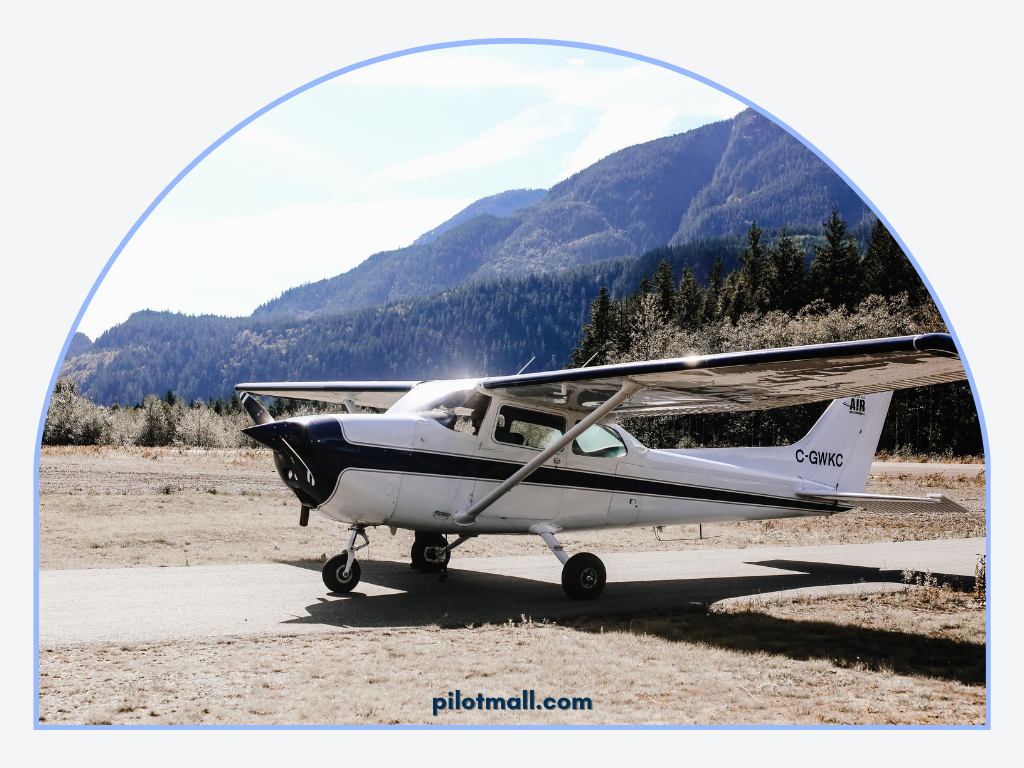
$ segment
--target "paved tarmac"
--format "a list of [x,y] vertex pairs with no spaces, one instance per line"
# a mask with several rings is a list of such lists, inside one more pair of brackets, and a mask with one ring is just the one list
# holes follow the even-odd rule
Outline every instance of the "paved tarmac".
[[362,582],[346,596],[328,594],[317,566],[280,564],[44,571],[40,573],[40,646],[45,648],[86,643],[123,643],[205,639],[227,636],[284,635],[338,629],[503,622],[524,615],[537,620],[662,608],[697,607],[728,598],[820,586],[901,582],[905,567],[973,583],[974,566],[986,547],[984,538],[872,544],[604,554],[609,584],[597,601],[571,601],[560,588],[560,563],[552,556],[459,559],[455,552],[446,582],[441,583],[436,574],[421,574],[402,562],[370,561],[362,563]]

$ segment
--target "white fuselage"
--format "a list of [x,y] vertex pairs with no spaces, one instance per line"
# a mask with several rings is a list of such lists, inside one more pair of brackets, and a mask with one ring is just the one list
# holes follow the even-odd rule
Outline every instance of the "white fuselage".
[[[826,515],[836,510],[833,505],[799,498],[797,492],[824,489],[821,484],[785,474],[786,462],[776,461],[758,469],[729,462],[735,451],[674,451],[646,449],[619,427],[609,424],[623,439],[625,455],[602,457],[580,455],[568,446],[546,461],[534,474],[481,513],[470,529],[455,525],[452,518],[497,487],[506,477],[539,454],[540,450],[496,441],[494,407],[476,435],[455,431],[426,416],[408,413],[336,416],[346,443],[363,452],[359,461],[341,469],[332,495],[313,511],[327,518],[348,524],[379,525],[442,533],[526,533],[536,522],[550,523],[566,530],[691,524]],[[563,411],[570,420],[583,415]]]

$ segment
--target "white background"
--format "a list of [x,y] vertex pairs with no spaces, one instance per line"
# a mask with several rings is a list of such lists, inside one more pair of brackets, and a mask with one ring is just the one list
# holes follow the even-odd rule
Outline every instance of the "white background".
[[[308,3],[22,4],[5,12],[0,46],[5,98],[0,128],[4,331],[9,343],[3,380],[5,497],[5,603],[2,714],[5,754],[106,763],[128,759],[163,764],[222,759],[268,762],[516,762],[545,756],[577,763],[598,758],[679,764],[705,759],[791,764],[794,757],[840,765],[910,757],[917,764],[999,758],[1018,728],[1020,665],[1016,556],[1023,512],[1013,494],[1019,471],[1020,405],[1016,324],[1021,313],[1019,219],[1021,198],[1019,14],[997,4],[961,6],[885,3],[562,3],[522,1],[514,4],[446,3]],[[842,169],[885,216],[919,262],[945,309],[977,384],[988,427],[992,514],[993,678],[991,694],[994,728],[990,733],[898,732],[460,732],[32,732],[33,660],[32,617],[34,464],[40,413],[63,346],[92,283],[127,232],[164,186],[210,143],[249,114],[302,83],[351,63],[407,47],[459,39],[520,36],[582,41],[642,53],[689,69],[734,90],[792,127]]]

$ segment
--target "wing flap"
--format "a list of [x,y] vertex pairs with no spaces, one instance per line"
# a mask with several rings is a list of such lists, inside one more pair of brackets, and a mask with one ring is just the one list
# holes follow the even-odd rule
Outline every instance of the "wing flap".
[[796,496],[809,499],[835,501],[848,508],[860,508],[869,512],[886,513],[937,512],[950,513],[967,513],[969,510],[943,494],[930,494],[926,497],[889,496],[889,495],[861,493],[833,493],[801,492]]

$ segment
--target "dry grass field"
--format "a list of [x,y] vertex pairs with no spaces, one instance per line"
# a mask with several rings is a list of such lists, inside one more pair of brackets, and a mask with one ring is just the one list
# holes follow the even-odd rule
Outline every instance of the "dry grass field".
[[[252,562],[305,562],[326,559],[344,548],[345,528],[312,514],[309,527],[298,527],[299,501],[279,482],[268,451],[178,451],[174,449],[45,448],[42,455],[40,486],[40,566],[59,569],[203,565]],[[868,492],[912,495],[942,492],[969,508],[970,515],[845,513],[833,517],[706,525],[699,540],[697,526],[666,528],[661,536],[676,541],[658,541],[651,529],[567,532],[559,537],[568,549],[604,552],[860,543],[985,536],[985,477],[909,477],[900,475],[869,480]],[[452,557],[474,557],[543,554],[547,548],[534,536],[495,536],[472,539]],[[371,546],[361,553],[361,559],[398,560],[408,557],[413,534],[401,530],[393,538],[385,527],[369,531]]]
[[[166,643],[102,647],[46,648],[41,652],[41,719],[43,723],[144,724],[382,724],[440,723],[463,724],[981,724],[985,718],[985,616],[983,604],[970,595],[939,589],[908,588],[905,592],[786,601],[710,612],[611,616],[566,626],[525,621],[500,625],[366,630],[285,637],[232,638],[191,644]],[[456,687],[467,696],[514,696],[525,687],[542,696],[587,696],[593,700],[593,711],[468,711],[432,713],[431,701]]]
[[[566,625],[523,620],[503,625],[375,629],[290,636],[225,638],[203,642],[41,648],[40,718],[43,723],[231,724],[240,723],[457,723],[462,724],[595,723],[983,723],[985,715],[985,610],[980,597],[937,587],[912,587],[890,594],[842,595],[716,606],[696,613],[642,613],[583,620]],[[44,449],[40,465],[40,567],[61,569],[316,561],[343,548],[343,527],[313,516],[307,529],[297,526],[298,502],[281,489],[267,452],[92,449]],[[661,535],[689,540],[658,542],[651,529],[562,535],[566,547],[600,552],[850,543],[985,536],[984,475],[979,478],[896,476],[871,480],[868,491],[901,494],[944,493],[968,507],[968,515],[869,515],[852,511],[831,518],[705,526],[699,541],[696,527],[667,529]],[[430,700],[458,687],[465,695],[512,696],[525,687],[544,695],[590,696],[595,709],[587,712],[446,712],[433,717]],[[467,543],[454,557],[541,554],[545,548],[531,537],[483,537]],[[407,559],[412,534],[376,529],[364,558]]]

